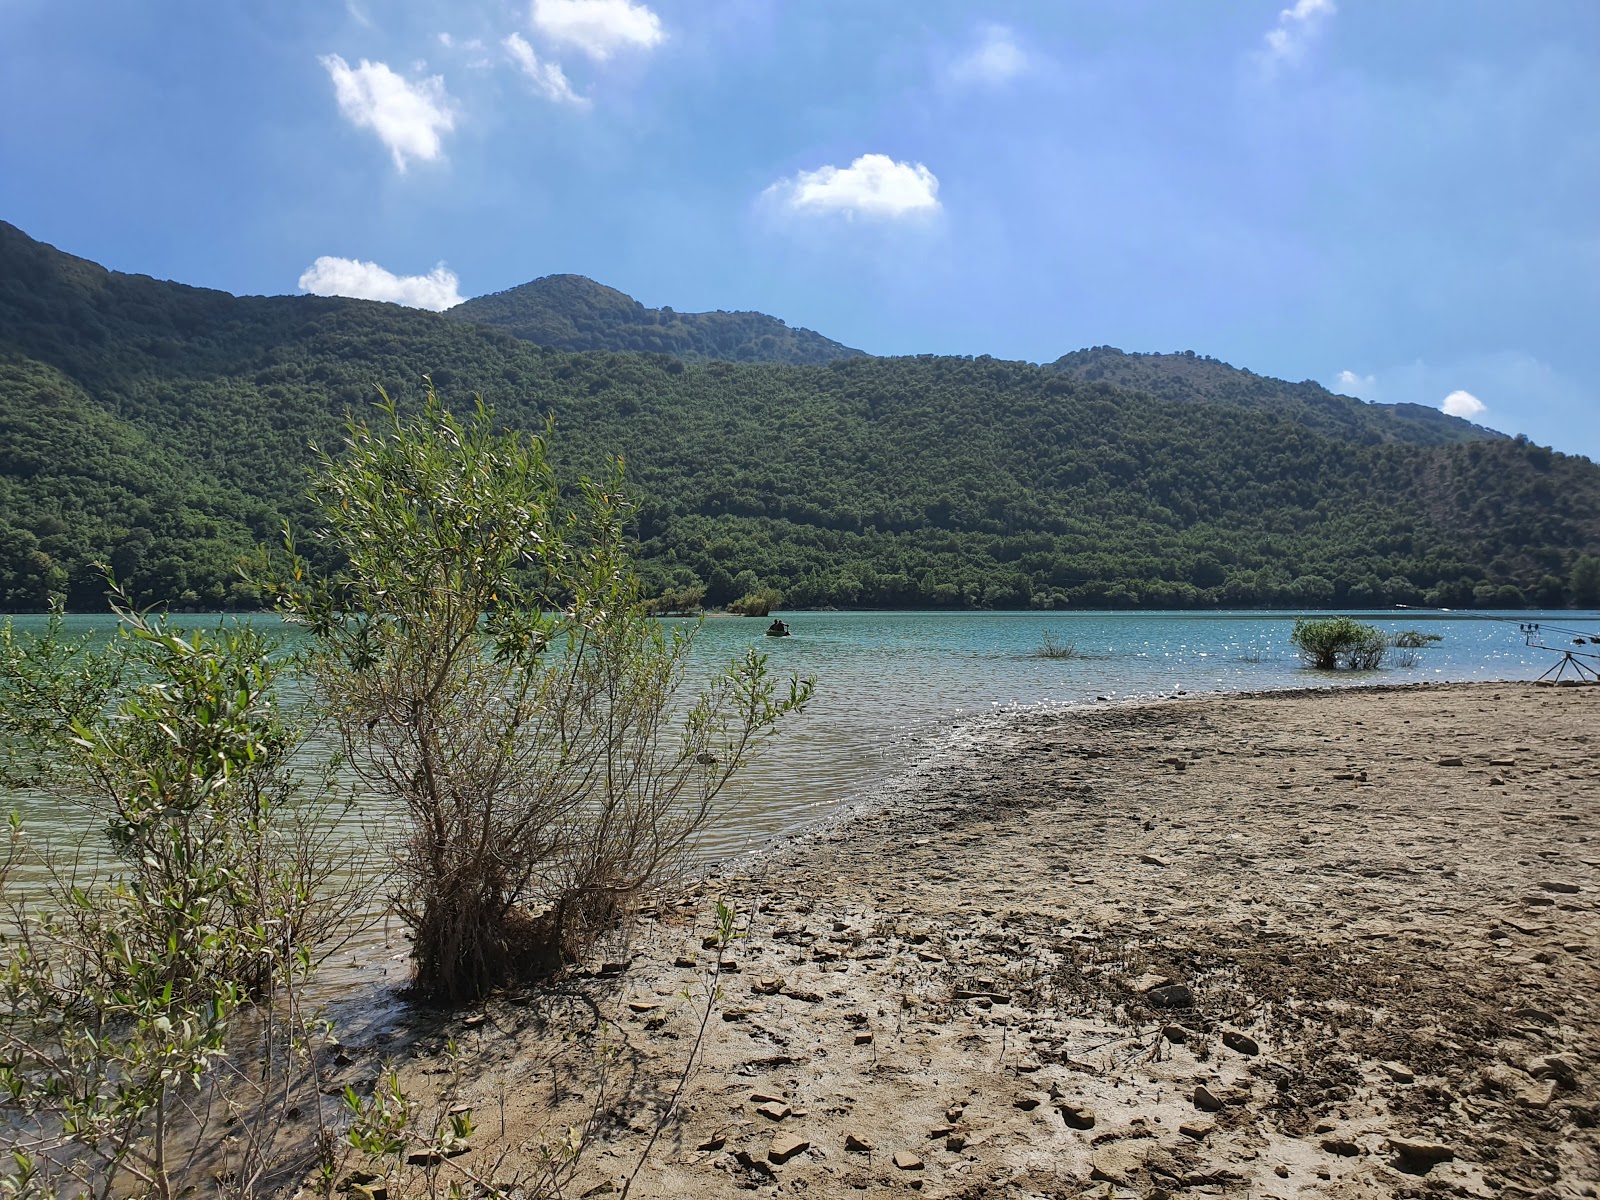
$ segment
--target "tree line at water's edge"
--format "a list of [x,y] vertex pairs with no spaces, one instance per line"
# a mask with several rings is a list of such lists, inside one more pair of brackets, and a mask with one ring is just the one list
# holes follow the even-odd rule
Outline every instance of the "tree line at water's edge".
[[547,349],[486,326],[377,303],[310,297],[241,297],[108,272],[0,226],[0,610],[37,611],[58,595],[72,608],[101,608],[106,563],[135,600],[201,608],[256,606],[261,599],[237,574],[240,556],[313,518],[304,494],[312,442],[337,450],[345,413],[365,413],[381,384],[407,409],[419,402],[425,373],[456,407],[480,392],[506,424],[536,431],[555,420],[554,451],[566,478],[603,474],[609,455],[622,453],[639,507],[636,529],[642,576],[654,591],[704,591],[708,605],[776,587],[790,607],[1130,607],[1600,604],[1600,466],[1432,414],[1369,406],[1307,384],[1283,384],[1202,359],[1086,351],[1045,367],[978,357],[844,358],[822,365],[682,361],[666,355]]

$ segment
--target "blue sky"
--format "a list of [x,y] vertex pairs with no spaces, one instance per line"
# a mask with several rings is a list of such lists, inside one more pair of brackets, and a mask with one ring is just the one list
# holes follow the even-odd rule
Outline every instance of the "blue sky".
[[951,3],[940,0],[341,0],[190,3],[0,0],[0,220],[110,267],[248,294],[335,290],[436,306],[559,271],[586,274],[656,306],[763,310],[874,353],[982,353],[1041,361],[1087,345],[1204,352],[1264,374],[1315,380],[1371,400],[1445,404],[1488,425],[1600,460],[1600,5],[1591,0],[1290,0]]

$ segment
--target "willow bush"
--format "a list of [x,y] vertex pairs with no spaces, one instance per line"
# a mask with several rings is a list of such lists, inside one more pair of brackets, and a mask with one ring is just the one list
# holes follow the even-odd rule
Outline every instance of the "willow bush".
[[[0,872],[0,1122],[8,1130],[12,1154],[0,1166],[0,1195],[173,1196],[228,1178],[223,1194],[243,1194],[270,1169],[288,1110],[316,1096],[309,1028],[292,997],[348,920],[349,891],[335,880],[344,864],[319,838],[327,778],[306,781],[289,766],[300,743],[275,694],[282,663],[258,633],[244,626],[182,633],[160,620],[120,610],[123,637],[104,651],[62,636],[58,620],[32,642],[4,630],[0,698],[30,702],[26,720],[0,721],[5,760],[16,773],[91,811],[109,840],[108,852],[95,857],[92,842],[63,859],[32,843],[15,815]],[[265,1045],[236,1036],[242,1019],[254,1009],[270,1034]]]
[[1389,639],[1379,629],[1345,616],[1330,618],[1297,618],[1291,634],[1291,642],[1297,647],[1305,664],[1317,669],[1375,670],[1379,667],[1390,647]]
[[753,649],[715,675],[695,697],[681,696],[695,629],[650,621],[624,540],[620,471],[607,487],[584,481],[569,500],[556,485],[545,438],[498,431],[482,403],[464,420],[445,410],[430,386],[420,414],[404,419],[385,395],[376,426],[351,421],[340,457],[322,452],[312,496],[322,523],[313,536],[336,572],[317,574],[290,541],[287,567],[266,582],[281,611],[315,635],[309,666],[320,700],[338,724],[350,765],[372,789],[396,802],[406,818],[394,846],[399,882],[393,902],[411,928],[416,987],[437,1001],[462,1001],[569,961],[626,913],[633,898],[666,880],[759,743],[809,700],[812,683],[793,678],[781,689]]

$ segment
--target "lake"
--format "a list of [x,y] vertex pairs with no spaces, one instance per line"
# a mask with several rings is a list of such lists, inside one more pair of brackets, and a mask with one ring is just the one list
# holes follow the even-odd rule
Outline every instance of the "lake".
[[[1317,672],[1302,667],[1289,641],[1295,614],[1248,612],[1166,613],[785,612],[793,637],[766,638],[766,620],[716,617],[702,622],[694,652],[694,672],[702,675],[756,645],[777,674],[815,675],[817,698],[756,760],[698,850],[701,866],[730,859],[788,833],[877,800],[898,773],[957,729],[1010,709],[1131,701],[1164,696],[1305,687],[1440,681],[1535,679],[1552,667],[1558,656],[1526,645],[1519,625],[1529,620],[1600,635],[1600,615],[1569,613],[1386,612],[1353,614],[1388,631],[1414,628],[1442,639],[1415,654],[1416,665],[1359,674]],[[404,978],[407,950],[397,921],[383,920],[323,966],[315,992],[320,1000],[335,1000],[340,1020],[388,1020],[393,1014],[381,987]],[[79,839],[98,823],[83,807],[42,796],[17,797],[30,833],[59,845]],[[357,841],[384,825],[385,805],[361,805],[369,820],[349,823],[342,832]],[[110,616],[67,618],[68,632],[113,630]],[[1057,646],[1073,646],[1078,658],[1041,658],[1047,633]],[[366,900],[369,917],[382,912],[383,896],[373,887]],[[179,625],[208,627],[224,617],[184,616]],[[18,617],[17,629],[42,628],[45,617]],[[91,856],[104,848],[99,838],[88,839]]]
[[[1526,646],[1519,624],[1528,620],[1600,633],[1600,616],[1567,612],[1454,613],[1389,611],[1354,614],[1388,631],[1415,628],[1443,639],[1416,654],[1416,665],[1360,674],[1328,674],[1303,668],[1288,640],[1295,614],[1254,612],[1152,613],[797,612],[784,614],[794,634],[788,639],[766,638],[764,619],[715,617],[701,623],[694,662],[701,673],[755,645],[767,654],[775,673],[816,676],[817,696],[810,709],[773,742],[744,778],[736,798],[700,849],[706,862],[735,855],[834,813],[845,803],[871,803],[878,789],[953,725],[1000,710],[1028,706],[1058,706],[1198,693],[1392,682],[1534,679],[1551,667],[1557,656]],[[60,834],[82,819],[80,811],[33,801],[27,814]],[[67,619],[69,631],[110,631],[110,616],[75,616]],[[1040,657],[1046,636],[1080,655],[1074,658]],[[18,617],[17,629],[42,628],[44,617]],[[185,616],[182,625],[213,625],[220,617]]]

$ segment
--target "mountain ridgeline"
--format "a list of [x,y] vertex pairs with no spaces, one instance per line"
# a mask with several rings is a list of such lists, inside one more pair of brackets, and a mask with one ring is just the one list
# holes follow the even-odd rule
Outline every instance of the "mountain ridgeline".
[[600,473],[620,453],[639,504],[636,530],[644,578],[656,590],[704,589],[713,605],[771,585],[793,606],[1069,607],[1585,603],[1596,572],[1578,561],[1600,549],[1600,467],[1437,414],[1407,413],[1249,374],[1209,360],[1090,350],[1044,366],[981,358],[844,356],[798,365],[534,344],[492,324],[378,303],[321,297],[241,297],[107,271],[0,224],[0,609],[34,611],[59,594],[75,609],[104,606],[103,563],[141,600],[199,608],[248,607],[260,600],[237,574],[242,555],[311,520],[304,496],[314,444],[337,447],[346,414],[365,415],[381,384],[404,408],[417,404],[425,373],[453,406],[480,393],[506,425],[536,431],[554,418],[553,458],[567,478]]
[[499,327],[521,339],[552,348],[571,351],[606,350],[666,354],[689,361],[710,361],[819,364],[862,354],[805,328],[792,328],[779,319],[758,312],[679,313],[670,308],[648,308],[623,293],[580,275],[551,275],[508,290],[469,300],[447,312],[450,318]]

